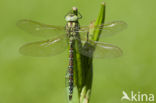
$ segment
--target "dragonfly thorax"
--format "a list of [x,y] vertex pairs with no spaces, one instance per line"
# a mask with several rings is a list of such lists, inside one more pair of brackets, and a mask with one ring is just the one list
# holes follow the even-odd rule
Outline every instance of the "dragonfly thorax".
[[69,22],[71,21],[67,22],[66,27],[66,32],[68,37],[74,39],[72,38],[76,38],[77,34],[76,30],[77,32],[79,30],[79,26],[78,22]]

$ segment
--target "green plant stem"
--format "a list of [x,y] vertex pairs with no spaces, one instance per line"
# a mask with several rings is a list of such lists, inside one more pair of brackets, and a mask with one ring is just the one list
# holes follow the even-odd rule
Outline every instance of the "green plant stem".
[[[106,5],[105,7],[104,1],[101,6],[101,8],[98,18],[97,18],[95,23],[94,25],[96,28],[96,26],[104,24],[105,16],[105,11]],[[94,30],[93,29],[93,33],[92,40],[97,41],[99,40],[100,36],[100,35],[102,31],[98,29]]]
[[[80,97],[83,99],[79,100],[83,103],[89,103],[90,96],[91,92],[92,85],[93,73],[93,58],[91,57],[92,58],[85,56],[83,56],[82,64],[84,64],[83,67],[85,74],[85,79],[84,77],[85,82],[84,85],[84,89],[87,89],[82,93],[86,93],[81,95],[84,97]],[[94,41],[98,41],[100,37],[101,31],[102,30],[99,30],[95,29],[96,26],[104,24],[105,14],[105,5],[103,2],[101,5],[101,9],[99,14],[95,22],[92,22],[91,25],[93,25],[93,28],[89,28],[93,30],[88,30],[90,31],[89,34],[90,35],[92,35],[92,38],[89,38]],[[87,43],[83,46],[89,46],[91,46],[87,44]],[[93,50],[96,48],[94,48],[93,46]],[[93,56],[94,51],[92,53]]]

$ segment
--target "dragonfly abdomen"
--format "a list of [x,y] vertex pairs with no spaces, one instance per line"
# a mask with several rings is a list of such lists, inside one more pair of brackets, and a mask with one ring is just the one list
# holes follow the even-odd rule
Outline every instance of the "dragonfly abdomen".
[[69,43],[69,48],[70,46],[69,53],[69,61],[68,72],[69,76],[68,74],[69,82],[69,100],[73,99],[72,98],[73,90],[73,67],[74,63],[73,58],[74,58],[74,54],[73,51],[74,53],[73,48],[73,40],[70,40]]

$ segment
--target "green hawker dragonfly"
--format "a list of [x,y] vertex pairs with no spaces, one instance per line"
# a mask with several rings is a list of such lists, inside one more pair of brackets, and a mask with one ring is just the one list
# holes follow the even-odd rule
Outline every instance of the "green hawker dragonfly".
[[86,45],[84,46],[80,45],[78,49],[79,53],[83,55],[88,57],[92,57],[92,56],[100,58],[109,57],[116,57],[121,55],[122,53],[121,49],[111,44],[100,42],[90,40],[90,39],[92,35],[89,31],[93,28],[96,30],[102,30],[102,33],[100,38],[110,35],[114,34],[117,32],[121,31],[126,27],[126,23],[122,21],[118,21],[112,22],[109,23],[96,26],[92,25],[86,26],[82,26],[80,27],[78,20],[82,18],[76,7],[73,7],[72,11],[67,14],[65,18],[66,22],[67,22],[65,27],[63,26],[59,26],[42,24],[38,22],[30,20],[20,20],[17,24],[17,26],[33,35],[40,36],[45,36],[51,37],[51,39],[43,41],[41,41],[30,43],[23,45],[20,49],[20,53],[24,55],[31,56],[50,56],[55,55],[62,52],[67,48],[69,48],[69,57],[68,76],[69,96],[69,100],[73,99],[72,98],[74,81],[73,80],[74,60],[75,56],[73,51],[77,51],[74,44],[78,41],[78,43],[83,44],[87,44],[87,47]]

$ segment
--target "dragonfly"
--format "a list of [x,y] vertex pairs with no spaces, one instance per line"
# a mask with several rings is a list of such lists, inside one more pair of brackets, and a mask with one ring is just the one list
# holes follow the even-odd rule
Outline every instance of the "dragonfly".
[[[102,42],[95,41],[87,39],[91,36],[88,33],[90,29],[90,26],[80,26],[79,21],[82,17],[77,8],[73,6],[72,11],[70,11],[65,17],[66,24],[64,28],[64,26],[59,26],[44,24],[34,21],[25,19],[17,22],[17,26],[23,30],[28,32],[28,33],[33,35],[36,36],[50,37],[50,39],[46,40],[29,43],[26,44],[20,47],[19,51],[22,55],[40,57],[57,55],[58,54],[64,51],[68,48],[69,52],[69,59],[68,74],[69,82],[68,80],[69,88],[69,99],[73,98],[72,97],[73,91],[73,67],[74,63],[73,61],[75,57],[74,56],[74,44],[76,40],[80,42],[80,43],[84,43],[84,42],[90,45],[92,45],[87,47],[80,46],[79,49],[80,53],[85,56],[90,57],[100,58],[111,57],[117,57],[122,55],[122,50],[118,47],[114,45]],[[126,25],[126,23],[122,21],[116,21],[104,24],[94,27],[95,29],[100,30],[102,31],[101,36],[100,38],[115,34],[116,33],[125,29]],[[94,55],[92,54],[93,48],[91,47],[94,47],[96,46],[95,50],[94,51]]]

